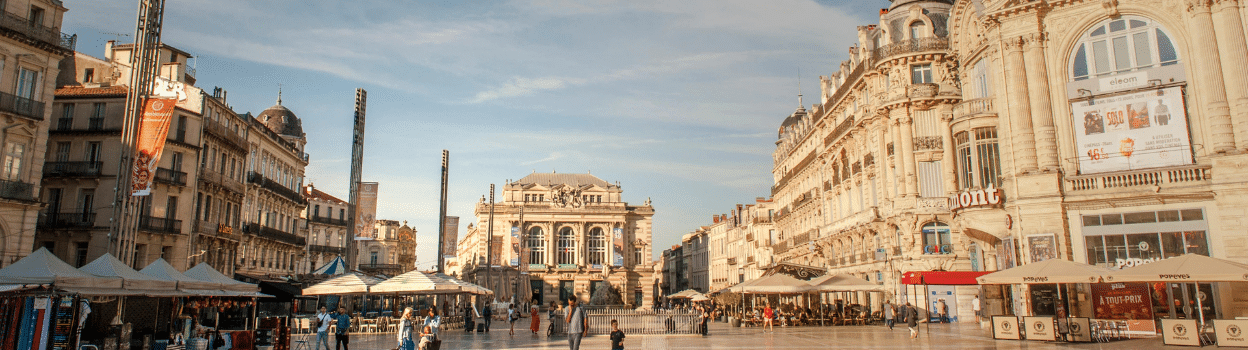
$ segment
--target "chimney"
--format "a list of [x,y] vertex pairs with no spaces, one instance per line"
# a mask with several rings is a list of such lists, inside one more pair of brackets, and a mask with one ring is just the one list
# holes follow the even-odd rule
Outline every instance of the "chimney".
[[115,40],[110,40],[106,42],[104,50],[104,60],[111,62],[113,58],[114,52]]
[[720,216],[718,215],[713,215],[712,220],[713,218],[713,223],[717,223],[716,224],[720,222]]

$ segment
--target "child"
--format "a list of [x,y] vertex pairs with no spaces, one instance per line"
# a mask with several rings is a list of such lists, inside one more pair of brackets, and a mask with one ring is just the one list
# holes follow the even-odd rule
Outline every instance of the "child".
[[612,343],[612,350],[624,350],[623,341],[625,337],[624,333],[619,329],[617,320],[612,319],[610,323],[613,330],[610,334],[610,338]]
[[417,349],[422,350],[427,350],[429,345],[433,340],[433,335],[432,330],[430,326],[424,326],[420,335],[420,340]]

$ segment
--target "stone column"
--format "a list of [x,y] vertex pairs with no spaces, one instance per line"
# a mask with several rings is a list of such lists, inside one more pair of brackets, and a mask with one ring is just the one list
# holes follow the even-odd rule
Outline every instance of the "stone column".
[[958,190],[956,165],[956,160],[951,128],[952,114],[943,114],[941,118],[942,156],[942,168],[945,192],[947,193],[953,193]]
[[1017,169],[1021,172],[1034,171],[1037,167],[1035,140],[1032,128],[1031,111],[1026,70],[1024,66],[1023,42],[1021,38],[1014,37],[1002,41],[1006,51],[1005,59],[1007,107],[1012,126],[1010,131],[1014,152],[1014,159],[1017,163]]
[[877,143],[875,152],[877,172],[877,183],[880,199],[891,199],[891,188],[890,184],[886,183],[890,177],[888,176],[889,166],[887,152],[887,140],[890,136],[887,130],[887,120],[877,128]]
[[907,115],[903,116],[899,121],[901,149],[901,161],[903,168],[903,178],[906,197],[918,197],[918,190],[914,158],[914,142],[913,135],[912,120],[907,111]]
[[1234,139],[1238,148],[1248,148],[1248,60],[1248,45],[1245,40],[1243,23],[1239,10],[1239,0],[1215,0],[1212,16],[1216,33],[1216,41],[1223,70],[1228,101],[1233,103],[1230,107],[1230,114],[1233,121]]
[[1204,105],[1205,116],[1210,121],[1211,139],[1209,143],[1215,152],[1229,151],[1235,149],[1235,141],[1228,103],[1227,103],[1221,63],[1218,50],[1218,41],[1208,39],[1215,38],[1213,21],[1211,17],[1209,0],[1185,0],[1186,10],[1189,17],[1188,26],[1192,38],[1204,38],[1204,40],[1193,40],[1195,54],[1191,58],[1197,74],[1197,83],[1195,87],[1199,89],[1199,104]]
[[[890,120],[891,126],[890,125],[893,142],[893,150],[894,154],[892,158],[892,168],[890,171],[890,182],[889,187],[892,188],[894,199],[904,197],[904,179],[900,174],[904,174],[903,158],[901,154],[901,129],[899,120]],[[893,181],[898,181],[900,186],[893,186]]]
[[1048,80],[1047,65],[1045,57],[1045,47],[1046,35],[1042,33],[1034,33],[1023,37],[1025,49],[1024,56],[1024,61],[1026,65],[1027,87],[1030,99],[1030,108],[1035,140],[1036,155],[1039,168],[1045,170],[1055,170],[1059,167],[1055,132]]

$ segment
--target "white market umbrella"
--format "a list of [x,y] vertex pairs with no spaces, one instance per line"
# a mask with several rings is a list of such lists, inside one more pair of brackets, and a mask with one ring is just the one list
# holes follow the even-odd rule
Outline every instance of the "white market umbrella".
[[375,285],[370,288],[371,293],[421,294],[445,294],[462,293],[461,286],[430,274],[417,270],[413,271],[391,278]]
[[123,279],[115,277],[99,277],[79,270],[64,262],[52,254],[45,248],[40,248],[29,255],[7,266],[0,270],[0,284],[25,285],[51,285],[55,288],[68,289],[80,288],[86,290],[95,290],[104,292],[107,288],[119,292],[123,285]]
[[[1233,262],[1201,255],[1189,253],[1181,256],[1165,259],[1120,270],[1107,277],[1105,282],[1156,282],[1179,283],[1195,283],[1199,290],[1199,282],[1243,282],[1248,281],[1248,265]],[[1197,307],[1200,318],[1200,323],[1204,325],[1203,305],[1200,297],[1196,297]]]
[[1061,259],[1049,259],[1040,262],[1036,262],[984,275],[977,278],[977,282],[981,284],[1036,284],[1059,283],[1099,283],[1103,277],[1116,273],[1115,271],[1107,268]]
[[435,273],[433,277],[438,277],[460,286],[463,292],[480,295],[484,295],[493,294],[493,291],[482,286],[469,282],[441,273]]
[[687,299],[691,298],[696,295],[700,295],[700,293],[695,290],[691,289],[687,289],[670,295],[666,298],[673,299]]
[[814,286],[807,282],[785,274],[773,274],[773,275],[760,278],[751,283],[741,285],[740,291],[744,293],[777,294],[796,294],[814,291]]
[[383,280],[357,272],[353,272],[338,276],[301,290],[303,295],[336,295],[365,294],[369,292],[370,287],[382,282]]
[[213,268],[209,264],[201,263],[183,273],[188,277],[208,282],[219,283],[224,291],[249,292],[255,293],[259,291],[259,285],[238,281],[226,276]]
[[865,291],[883,291],[883,286],[877,284],[851,275],[837,274],[839,275],[828,275],[816,278],[808,282],[812,287],[811,291],[822,292],[842,292]]
[[180,296],[184,294],[177,291],[176,282],[157,278],[138,272],[119,260],[110,253],[106,253],[94,261],[80,268],[80,271],[101,277],[118,278],[122,280],[124,289],[139,294],[150,296]]

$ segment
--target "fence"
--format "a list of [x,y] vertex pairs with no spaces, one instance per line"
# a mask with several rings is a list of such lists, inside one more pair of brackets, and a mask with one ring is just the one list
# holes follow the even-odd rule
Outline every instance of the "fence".
[[698,334],[697,329],[701,322],[701,317],[699,313],[666,310],[656,311],[644,311],[608,309],[587,311],[589,326],[589,334],[609,334],[612,330],[610,323],[613,319],[618,321],[620,330],[627,334]]

